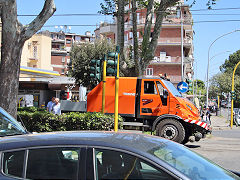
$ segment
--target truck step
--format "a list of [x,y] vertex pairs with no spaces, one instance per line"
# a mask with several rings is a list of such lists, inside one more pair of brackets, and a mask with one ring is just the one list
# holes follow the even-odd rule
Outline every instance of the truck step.
[[129,130],[119,129],[118,132],[126,132],[137,133],[141,133],[142,134],[144,132],[137,130]]
[[144,125],[143,123],[135,122],[123,122],[123,126],[129,126],[142,127],[149,127],[149,125]]
[[143,123],[135,122],[123,122],[123,126],[137,126],[142,127],[143,125]]

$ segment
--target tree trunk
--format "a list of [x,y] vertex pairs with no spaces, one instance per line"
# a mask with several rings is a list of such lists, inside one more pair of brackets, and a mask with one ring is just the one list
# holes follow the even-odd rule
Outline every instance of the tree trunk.
[[151,35],[152,22],[154,6],[154,0],[149,0],[147,8],[147,11],[145,21],[144,32],[142,44],[142,51],[140,61],[140,65],[139,74],[140,76],[144,75],[144,70],[145,72],[146,66],[145,59],[148,59],[143,57],[149,54],[149,49],[148,51],[149,45],[149,43]]
[[124,3],[125,5],[124,0],[118,0],[117,3],[118,6],[117,17],[117,45],[121,46],[120,47],[120,62],[124,62],[125,57],[124,56]]
[[138,76],[139,74],[140,65],[139,62],[139,48],[138,44],[137,29],[137,20],[136,9],[137,11],[136,4],[136,0],[132,0],[132,15],[133,31],[133,41],[134,39],[133,46],[134,57],[135,67],[135,72]]
[[0,100],[0,107],[2,107],[7,111],[14,117],[17,117],[17,99],[19,84],[20,67],[22,50],[25,41],[38,31],[44,24],[52,15],[56,9],[54,4],[54,0],[46,0],[43,9],[39,15],[29,24],[29,26],[24,27],[18,22],[17,17],[17,7],[16,0],[0,0],[2,11],[1,15],[2,23],[2,46],[1,53],[0,76],[0,83],[1,87]]

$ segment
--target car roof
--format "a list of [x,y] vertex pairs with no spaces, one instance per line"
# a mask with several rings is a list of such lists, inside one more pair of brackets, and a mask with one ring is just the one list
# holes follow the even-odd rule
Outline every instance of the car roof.
[[0,140],[0,151],[15,149],[32,147],[41,146],[68,145],[75,145],[96,146],[109,147],[127,150],[134,150],[138,149],[146,153],[151,149],[162,144],[175,143],[168,140],[159,137],[148,135],[144,135],[139,133],[119,132],[118,133],[110,131],[62,131],[64,132],[59,132],[39,133],[22,135],[3,137]]

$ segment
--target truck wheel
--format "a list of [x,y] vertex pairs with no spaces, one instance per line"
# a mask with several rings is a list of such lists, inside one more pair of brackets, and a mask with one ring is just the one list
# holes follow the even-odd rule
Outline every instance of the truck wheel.
[[157,136],[163,137],[167,139],[172,140],[176,142],[181,143],[184,141],[185,137],[185,130],[182,124],[176,120],[172,119],[165,119],[158,123],[158,124],[156,128],[156,132]]

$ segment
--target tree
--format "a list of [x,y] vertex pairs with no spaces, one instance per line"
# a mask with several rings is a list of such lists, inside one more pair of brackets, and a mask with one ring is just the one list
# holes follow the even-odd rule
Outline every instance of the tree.
[[[134,72],[135,70],[134,76],[140,76],[144,74],[146,68],[150,62],[153,58],[157,45],[158,38],[160,34],[162,22],[164,18],[169,13],[168,8],[175,5],[180,0],[163,0],[159,1],[151,0],[133,0],[129,1],[121,0],[105,0],[105,5],[101,4],[102,11],[99,11],[103,14],[114,14],[113,11],[119,15],[119,13],[114,11],[116,6],[118,8],[115,4],[119,5],[119,1],[127,3],[125,2],[131,2],[132,6],[133,28],[132,27],[134,44],[133,50],[134,54],[133,59],[135,67]],[[146,17],[143,35],[143,41],[140,48],[138,44],[137,33],[137,26],[136,11],[136,7],[143,7],[147,9]],[[121,27],[121,34],[119,37],[123,38],[124,23],[121,22],[121,26],[118,25],[118,33]],[[214,5],[216,0],[207,0],[207,5],[210,9],[212,5]],[[156,21],[154,26],[152,22],[154,12],[156,15]],[[120,44],[120,46],[123,50],[124,43]],[[196,1],[197,0],[192,0],[192,6]],[[122,10],[121,12],[121,19],[122,21]],[[153,33],[151,31],[153,26]],[[119,23],[119,20],[116,21]],[[121,9],[123,8],[121,5]]]
[[[240,60],[240,50],[237,51],[229,56],[229,58],[225,60],[225,61],[220,67],[220,71],[224,73],[232,73],[236,65]],[[237,74],[235,75],[240,75],[240,68],[238,67],[235,73]]]
[[90,79],[89,77],[90,61],[93,59],[99,60],[103,58],[105,54],[109,53],[107,52],[115,51],[115,45],[110,42],[106,39],[102,39],[104,40],[97,40],[93,43],[95,44],[90,43],[78,45],[74,45],[70,53],[70,55],[72,63],[72,67],[69,71],[70,75],[76,79],[76,83],[83,86],[88,87],[91,89],[98,83],[96,79]]
[[17,7],[16,0],[0,0],[1,11],[2,29],[2,46],[1,53],[0,76],[1,91],[0,96],[0,106],[7,110],[9,113],[15,117],[17,116],[17,99],[19,84],[20,65],[21,59],[21,55],[24,42],[37,32],[53,14],[56,10],[55,3],[54,5],[54,0],[45,0],[43,8],[39,15],[28,25],[24,26],[17,19]]
[[[226,98],[222,96],[222,93],[229,94],[232,90],[232,73],[224,72],[226,73],[219,73],[215,75],[210,79],[209,96],[213,98],[218,97],[216,96],[221,96],[222,98]],[[240,92],[240,84],[239,75],[235,75],[235,89],[237,101],[235,101],[235,105],[239,106]]]

